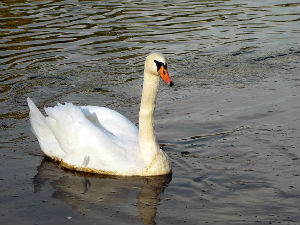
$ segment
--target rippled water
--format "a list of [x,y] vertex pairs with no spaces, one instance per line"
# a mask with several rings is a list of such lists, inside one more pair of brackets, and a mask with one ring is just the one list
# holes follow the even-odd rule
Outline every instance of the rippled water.
[[[300,53],[299,40],[300,2],[295,0],[281,1],[138,1],[43,1],[1,0],[0,5],[0,110],[1,119],[0,223],[7,224],[53,224],[57,223],[90,224],[263,224],[296,224],[300,221],[299,136],[299,87]],[[161,84],[157,103],[156,118],[156,131],[159,142],[171,158],[173,169],[173,176],[148,178],[129,178],[94,176],[64,171],[54,163],[44,160],[36,140],[30,131],[25,97],[30,96],[40,108],[53,105],[57,102],[71,101],[75,103],[107,106],[120,112],[136,123],[140,98],[144,58],[151,51],[161,51],[167,56],[169,72],[176,85],[171,89]]]
[[[126,2],[110,1],[1,1],[1,66],[5,69],[19,68],[36,69],[46,65],[51,67],[55,64],[63,65],[76,64],[92,65],[107,62],[118,64],[127,64],[122,62],[132,59],[134,63],[139,62],[140,66],[146,52],[154,50],[159,50],[171,56],[176,55],[182,56],[193,52],[205,54],[212,54],[216,51],[249,51],[274,44],[280,44],[293,48],[299,36],[299,30],[296,25],[299,21],[299,1],[210,1],[177,1],[172,3],[156,1],[138,2],[130,1]],[[288,37],[289,42],[285,42]]]

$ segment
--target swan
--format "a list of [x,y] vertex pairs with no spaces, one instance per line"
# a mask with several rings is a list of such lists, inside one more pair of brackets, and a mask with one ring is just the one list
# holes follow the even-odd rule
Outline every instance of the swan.
[[90,106],[76,106],[71,103],[59,104],[53,107],[49,107],[44,109],[47,115],[46,117],[41,113],[32,100],[28,96],[27,101],[30,110],[29,115],[32,130],[38,141],[41,149],[46,156],[60,163],[63,168],[86,172],[102,174],[128,176],[149,176],[162,175],[171,173],[171,165],[167,155],[158,145],[154,132],[154,122],[153,118],[154,114],[157,91],[159,83],[161,77],[165,83],[172,87],[174,84],[171,80],[167,70],[167,64],[163,55],[159,53],[152,53],[146,57],[144,68],[144,77],[142,94],[139,115],[139,129],[130,121],[125,117],[119,113],[106,107]]

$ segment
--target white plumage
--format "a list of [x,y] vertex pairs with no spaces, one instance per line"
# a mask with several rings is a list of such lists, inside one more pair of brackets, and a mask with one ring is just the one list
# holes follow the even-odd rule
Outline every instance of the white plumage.
[[[159,78],[159,74],[171,87],[173,84],[168,76],[168,80],[163,77],[167,72],[166,67],[164,74],[159,72],[160,67],[165,66],[165,60],[161,54],[153,53],[147,57],[145,64],[144,79],[144,84],[140,112],[140,130],[131,122],[127,118],[115,111],[104,107],[90,106],[76,106],[71,103],[59,104],[54,107],[44,108],[47,115],[45,118],[35,105],[30,98],[27,99],[30,110],[30,120],[33,131],[39,142],[41,148],[45,155],[60,162],[62,166],[68,168],[76,170],[96,173],[120,175],[158,175],[170,173],[171,169],[167,155],[159,148],[154,134],[153,123],[153,116],[155,104],[155,100]],[[155,62],[161,62],[162,64],[158,64]]]

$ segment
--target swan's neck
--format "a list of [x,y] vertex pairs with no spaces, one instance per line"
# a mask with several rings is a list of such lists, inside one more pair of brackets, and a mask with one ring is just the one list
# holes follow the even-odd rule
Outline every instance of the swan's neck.
[[154,114],[157,91],[159,83],[159,77],[152,75],[148,75],[146,71],[144,71],[144,78],[142,95],[139,116],[139,144],[142,156],[146,166],[150,166],[151,163],[159,148],[158,144],[156,142],[156,138],[154,132]]

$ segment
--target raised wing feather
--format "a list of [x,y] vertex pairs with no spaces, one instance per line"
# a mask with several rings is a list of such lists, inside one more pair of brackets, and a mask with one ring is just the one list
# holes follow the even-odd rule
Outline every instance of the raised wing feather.
[[86,117],[97,126],[97,122],[105,129],[110,133],[121,139],[124,139],[134,141],[138,141],[138,128],[129,120],[121,114],[113,110],[104,107],[90,106],[81,106],[81,108]]

